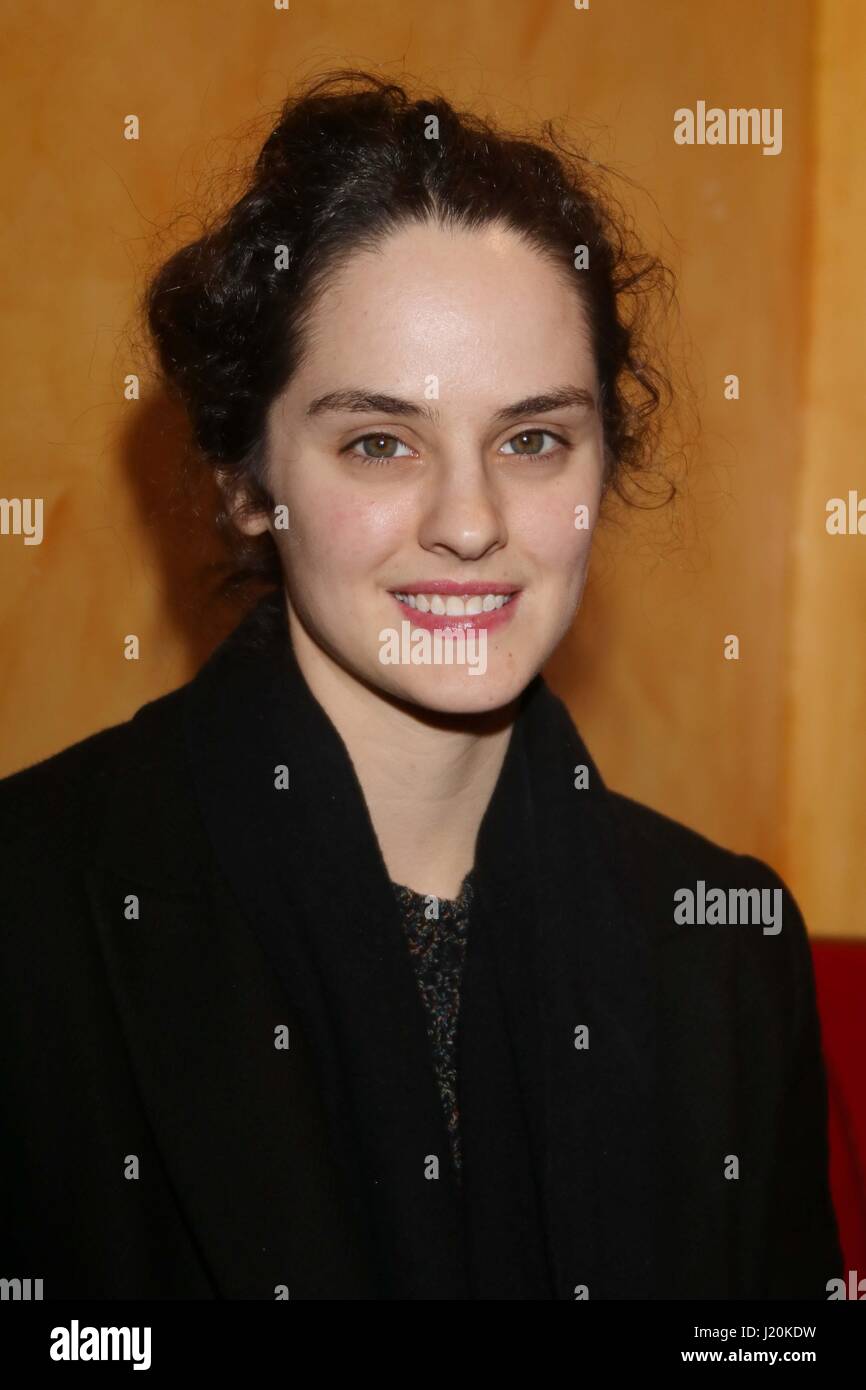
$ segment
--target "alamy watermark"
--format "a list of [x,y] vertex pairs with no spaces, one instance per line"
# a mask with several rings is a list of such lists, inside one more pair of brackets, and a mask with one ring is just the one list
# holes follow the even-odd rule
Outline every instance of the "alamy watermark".
[[51,1331],[50,1358],[55,1361],[125,1361],[133,1363],[133,1370],[145,1370],[151,1367],[151,1327],[80,1326],[77,1319],[72,1319],[70,1326],[56,1326]]
[[678,108],[674,113],[674,141],[679,145],[763,145],[762,155],[775,156],[782,152],[782,108],[728,108],[708,107],[705,101],[699,100],[694,111],[690,108]]
[[483,675],[487,668],[487,629],[452,627],[429,629],[414,627],[408,619],[401,622],[399,634],[395,628],[382,629],[379,634],[379,662],[384,665],[467,665],[470,675]]
[[33,1279],[29,1278],[0,1278],[0,1301],[41,1301],[43,1297],[43,1278]]
[[705,880],[698,880],[695,889],[681,888],[674,891],[674,921],[678,924],[763,925],[763,934],[776,935],[782,930],[783,889],[733,888],[726,890],[719,888],[706,888]]
[[12,498],[0,497],[0,535],[9,535],[24,536],[24,545],[40,545],[43,539],[43,498]]

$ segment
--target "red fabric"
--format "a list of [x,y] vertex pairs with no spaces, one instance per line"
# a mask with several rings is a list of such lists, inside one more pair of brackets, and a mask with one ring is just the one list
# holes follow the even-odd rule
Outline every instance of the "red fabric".
[[846,1269],[859,1271],[860,1278],[866,1276],[866,941],[811,938],[811,943],[829,1096],[830,1175],[833,1200],[837,1216]]

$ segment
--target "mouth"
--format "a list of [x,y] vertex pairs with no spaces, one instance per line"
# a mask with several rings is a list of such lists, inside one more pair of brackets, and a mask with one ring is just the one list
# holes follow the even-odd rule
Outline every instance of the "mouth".
[[404,616],[416,626],[428,629],[495,630],[511,620],[521,591],[512,585],[495,588],[472,583],[461,590],[457,585],[438,584],[434,587],[391,591]]

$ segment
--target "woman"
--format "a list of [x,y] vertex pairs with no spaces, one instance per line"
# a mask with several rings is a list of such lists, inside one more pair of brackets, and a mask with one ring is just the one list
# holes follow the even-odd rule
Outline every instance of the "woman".
[[259,156],[249,187],[220,226],[174,256],[149,285],[146,307],[163,368],[217,477],[247,574],[271,579],[270,589],[188,685],[145,706],[135,717],[3,782],[5,1273],[44,1279],[44,1297],[524,1299],[821,1298],[842,1265],[827,1177],[825,1084],[807,937],[794,900],[774,872],[608,790],[566,711],[538,675],[578,610],[601,500],[642,465],[662,387],[642,356],[640,303],[661,281],[657,264],[634,256],[586,164],[364,75],[333,75],[288,103]]

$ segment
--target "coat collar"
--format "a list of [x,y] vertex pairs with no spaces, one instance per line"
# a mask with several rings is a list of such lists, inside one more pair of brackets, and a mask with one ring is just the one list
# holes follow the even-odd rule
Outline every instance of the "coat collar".
[[[463,1296],[459,1200],[452,1183],[421,1180],[425,1156],[447,1154],[447,1136],[434,1082],[425,1025],[384,862],[347,748],[303,681],[291,648],[281,599],[266,599],[220,647],[188,686],[143,709],[132,723],[122,791],[111,799],[89,885],[111,981],[145,1103],[182,1207],[220,1296],[272,1298],[274,1285],[288,1284],[293,1296],[316,1297]],[[488,945],[494,953],[514,1041],[533,1142],[541,1165],[540,1192],[558,1299],[586,1284],[590,1297],[650,1298],[653,1039],[648,932],[628,887],[607,791],[565,708],[538,678],[527,690],[499,780],[478,835],[475,879]],[[359,1200],[351,1142],[369,1129],[377,1138],[357,1162],[381,1175],[370,1200],[398,1201],[405,1231],[394,1270],[380,1270],[369,1215]],[[521,923],[534,934],[538,1027],[524,1026],[519,952]],[[371,1011],[362,1047],[340,1024],[364,997],[391,1001],[388,1011]],[[348,1089],[327,1114],[320,1095],[351,1074],[375,1123],[366,1127]],[[274,1051],[273,1028],[290,1024],[290,1052]],[[287,930],[288,924],[321,921],[324,912],[334,931]],[[123,902],[138,892],[140,920],[127,921]],[[574,1049],[575,1028],[588,1026],[589,1050]],[[588,790],[573,787],[578,764],[589,768]],[[275,788],[275,768],[288,768],[289,791]],[[334,1144],[334,1113],[346,1129]]]

